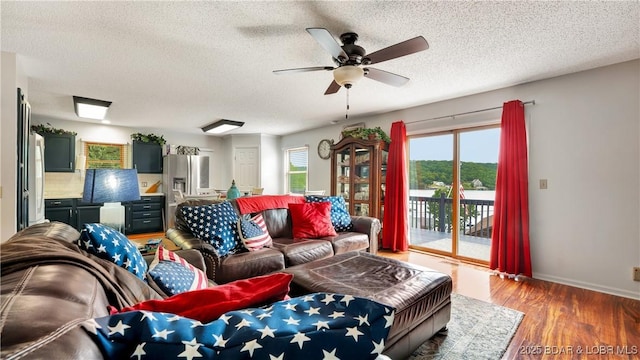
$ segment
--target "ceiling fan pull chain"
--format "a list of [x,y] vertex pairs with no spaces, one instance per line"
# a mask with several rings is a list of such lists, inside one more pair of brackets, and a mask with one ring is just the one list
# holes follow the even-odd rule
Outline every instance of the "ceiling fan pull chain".
[[347,86],[346,91],[346,109],[345,120],[348,120],[349,104],[349,89]]

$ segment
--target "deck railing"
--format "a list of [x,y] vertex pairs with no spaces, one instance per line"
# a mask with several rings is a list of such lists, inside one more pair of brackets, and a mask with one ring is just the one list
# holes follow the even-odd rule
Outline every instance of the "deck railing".
[[[439,197],[428,197],[410,196],[409,200],[410,222],[410,227],[450,233],[453,229],[452,224],[452,213],[453,199],[445,197],[444,193]],[[465,229],[463,234],[479,237],[491,238],[492,220],[494,201],[490,200],[461,199],[460,218],[460,225]]]

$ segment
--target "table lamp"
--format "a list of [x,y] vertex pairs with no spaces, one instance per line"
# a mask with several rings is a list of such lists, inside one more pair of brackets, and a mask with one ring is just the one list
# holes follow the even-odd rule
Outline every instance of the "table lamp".
[[125,209],[120,202],[140,200],[140,194],[137,173],[137,169],[86,169],[83,196],[82,201],[92,203],[105,203],[100,209],[100,223],[106,225],[124,233],[125,223]]

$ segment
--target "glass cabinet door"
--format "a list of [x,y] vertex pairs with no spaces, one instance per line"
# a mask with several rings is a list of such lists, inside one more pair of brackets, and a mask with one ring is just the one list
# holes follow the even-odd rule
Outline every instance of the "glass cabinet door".
[[336,153],[336,172],[337,176],[336,181],[337,186],[336,195],[339,195],[343,197],[347,203],[347,208],[349,207],[350,193],[350,180],[351,158],[351,147],[346,147],[348,148],[343,149]]
[[386,188],[387,151],[388,147],[383,141],[379,140],[356,139],[347,137],[332,146],[332,163],[331,174],[332,180],[331,189],[332,195],[338,195],[343,197],[347,203],[349,213],[354,216],[369,216],[376,217],[382,220],[383,205]]
[[386,189],[386,177],[388,158],[388,151],[382,149],[381,154],[381,164],[380,187],[380,219],[382,220],[384,217],[384,208]]
[[369,207],[371,178],[371,154],[370,149],[356,144],[354,147],[354,175],[353,183],[354,189],[353,193],[354,209],[355,215],[364,216],[369,216],[370,211]]

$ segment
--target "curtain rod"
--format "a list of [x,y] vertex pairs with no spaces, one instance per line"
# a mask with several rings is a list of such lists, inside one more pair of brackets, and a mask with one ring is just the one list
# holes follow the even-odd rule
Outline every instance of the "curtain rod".
[[[499,106],[497,107],[488,108],[461,113],[460,113],[444,116],[437,117],[409,122],[405,123],[406,124],[412,124],[427,121],[438,120],[440,119],[451,118],[455,119],[456,116],[459,116],[471,114],[488,111],[500,109],[503,107]],[[529,101],[523,102],[523,105],[528,105],[530,104],[535,105],[535,100],[533,100]]]

